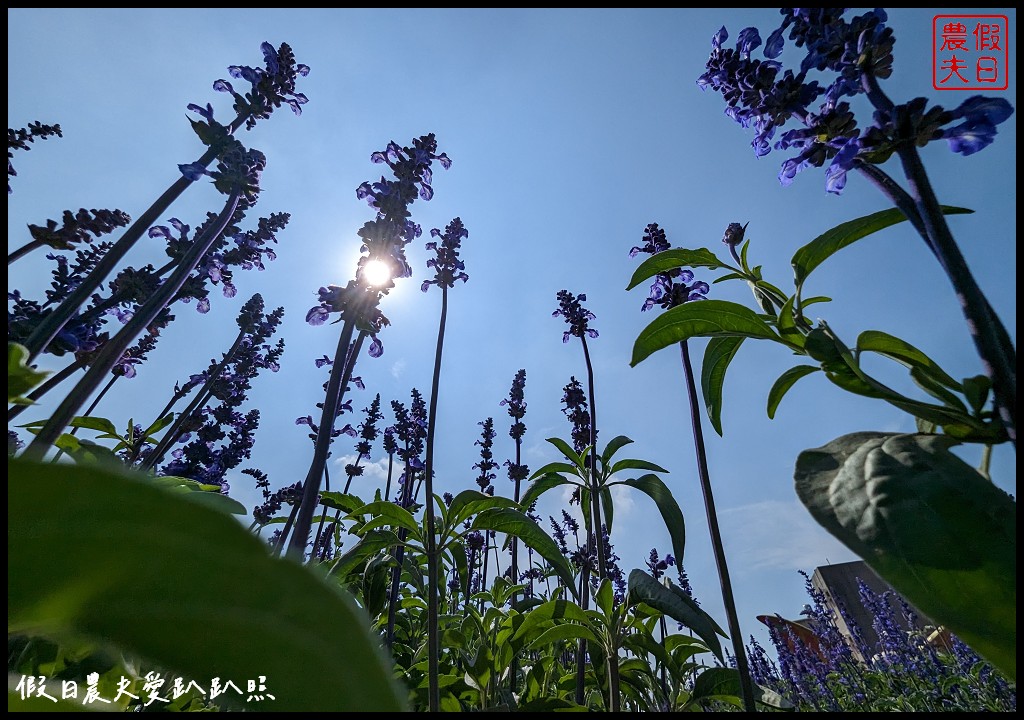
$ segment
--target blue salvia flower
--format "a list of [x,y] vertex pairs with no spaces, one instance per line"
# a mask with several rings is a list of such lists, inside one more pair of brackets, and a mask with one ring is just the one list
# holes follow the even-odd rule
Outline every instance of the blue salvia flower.
[[[734,49],[722,47],[729,36],[724,26],[712,39],[712,48],[706,69],[697,81],[699,87],[720,92],[727,105],[726,114],[743,127],[756,131],[752,145],[757,156],[769,154],[775,134],[792,120],[804,127],[785,132],[773,146],[778,150],[797,150],[797,154],[784,162],[778,177],[787,186],[803,168],[827,166],[826,191],[838,195],[845,187],[847,173],[861,162],[883,164],[902,142],[922,146],[936,139],[946,139],[954,152],[969,155],[993,143],[997,126],[1014,112],[1007,100],[974,96],[950,113],[937,106],[927,110],[924,97],[896,106],[871,91],[874,82],[891,76],[894,39],[885,11],[878,8],[846,21],[843,8],[784,8],[782,25],[770,34],[764,50],[767,60],[750,59],[751,52],[761,44],[756,28],[744,28]],[[845,98],[867,92],[875,108],[874,124],[862,133]],[[775,59],[782,53],[785,31],[805,54],[798,74],[785,70]],[[810,70],[835,74],[827,88],[806,78]],[[815,110],[811,105],[824,94],[824,102]],[[958,126],[942,127],[960,119]]]
[[[297,116],[302,113],[302,107],[308,100],[304,94],[296,92],[295,85],[298,76],[308,76],[309,66],[295,62],[293,51],[287,43],[283,43],[276,49],[268,42],[262,42],[261,47],[265,64],[264,69],[245,66],[229,66],[228,71],[231,77],[249,82],[251,86],[250,91],[244,94],[237,92],[229,81],[221,79],[216,81],[213,87],[214,91],[230,93],[234,99],[234,109],[239,117],[244,117],[247,129],[254,127],[258,119],[268,118],[274,109],[286,103]],[[212,122],[212,110],[208,104],[205,110],[195,105],[189,105],[189,109],[202,115]]]
[[496,435],[493,425],[493,418],[489,417],[479,423],[483,428],[480,439],[474,443],[481,446],[481,461],[471,466],[480,471],[476,481],[482,492],[489,495],[494,495],[494,488],[492,482],[496,476],[492,471],[498,464],[494,462],[492,448],[493,440]]
[[[668,309],[689,301],[703,300],[710,288],[708,284],[702,281],[693,282],[694,278],[693,272],[685,268],[674,268],[666,272],[657,274],[650,288],[649,295],[640,309],[645,312],[657,305],[664,309]],[[645,229],[642,246],[632,248],[629,254],[633,257],[640,253],[656,254],[671,247],[664,230],[656,223],[650,223]]]
[[580,454],[590,443],[591,424],[586,395],[578,380],[573,375],[568,383],[563,389],[562,410],[572,425],[572,436],[574,448]]
[[[524,391],[526,379],[526,369],[520,369],[516,374],[511,386],[508,397],[500,401],[498,405],[506,407],[509,415],[513,420],[509,432],[510,437],[520,444],[526,432],[526,425],[522,421],[525,415],[527,405],[524,398]],[[506,460],[504,464],[508,469],[508,477],[513,482],[527,479],[529,472],[528,464],[516,464],[510,460]]]
[[13,150],[29,150],[31,143],[38,139],[46,139],[52,136],[62,137],[62,131],[59,124],[47,125],[34,121],[26,128],[15,129],[9,128],[8,143],[8,195],[12,194],[10,178],[18,175],[12,164]]
[[648,558],[645,563],[652,577],[658,580],[662,577],[667,569],[675,565],[675,559],[672,554],[666,554],[665,558],[660,558],[656,548],[652,548]]
[[426,292],[431,284],[444,288],[452,288],[457,280],[467,281],[469,276],[465,271],[465,265],[458,257],[462,238],[468,238],[468,231],[464,226],[460,218],[456,217],[446,227],[443,234],[438,228],[431,229],[431,236],[440,238],[440,242],[429,242],[425,245],[427,250],[434,250],[436,257],[427,260],[427,267],[435,269],[435,278],[431,280],[424,280],[421,286],[421,291]]
[[556,295],[560,307],[552,313],[553,317],[562,316],[569,325],[569,329],[563,333],[563,343],[567,343],[570,336],[596,338],[599,334],[597,330],[589,327],[589,321],[596,319],[595,315],[580,304],[586,300],[586,294],[576,296],[566,290],[560,290]]

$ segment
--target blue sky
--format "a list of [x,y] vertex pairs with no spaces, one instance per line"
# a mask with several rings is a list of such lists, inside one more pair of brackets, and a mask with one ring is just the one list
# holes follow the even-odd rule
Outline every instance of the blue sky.
[[[451,170],[435,169],[434,199],[411,207],[426,236],[407,250],[416,274],[385,298],[384,356],[358,361],[367,390],[351,393],[356,424],[375,393],[408,404],[411,387],[428,395],[441,294],[422,293],[428,232],[460,216],[470,233],[461,253],[471,280],[451,291],[438,414],[436,462],[438,491],[473,488],[481,420],[495,418],[495,459],[513,457],[503,400],[518,369],[527,369],[525,460],[534,469],[557,457],[544,438],[570,435],[559,401],[569,376],[586,377],[579,343],[561,344],[564,321],[551,316],[559,289],[585,294],[601,337],[592,341],[601,440],[624,434],[636,441],[623,452],[661,464],[687,519],[686,566],[698,600],[725,625],[694,461],[678,351],[665,350],[630,369],[632,342],[655,314],[639,312],[647,289],[624,290],[639,260],[627,257],[649,223],[660,223],[674,247],[707,247],[723,256],[722,234],[729,222],[749,222],[750,257],[777,286],[791,288],[789,260],[796,249],[840,222],[890,207],[880,193],[856,176],[841,196],[825,194],[823,171],[810,169],[785,189],[776,178],[784,153],[754,158],[750,133],[725,117],[721,96],[697,88],[714,33],[724,24],[733,38],[747,25],[767,34],[779,24],[777,9],[22,9],[8,10],[8,124],[60,123],[65,135],[16,154],[8,221],[10,250],[27,241],[26,225],[58,217],[65,208],[118,208],[137,217],[202,151],[185,118],[187,103],[213,104],[218,119],[231,118],[229,97],[210,88],[230,65],[260,65],[260,42],[287,43],[312,72],[298,86],[310,99],[301,118],[284,109],[239,138],[268,156],[257,213],[291,212],[275,261],[263,272],[236,273],[237,298],[211,297],[213,308],[205,317],[184,305],[136,379],[120,381],[96,412],[117,422],[150,421],[178,381],[203,368],[232,342],[238,308],[254,291],[285,311],[282,369],[257,379],[249,403],[263,414],[252,461],[278,487],[303,479],[312,454],[306,428],[293,420],[314,412],[326,374],[312,363],[336,346],[338,326],[312,327],[303,322],[320,286],[351,280],[360,244],[354,233],[372,214],[354,188],[381,175],[369,154],[430,132],[453,161]],[[800,381],[771,420],[765,414],[766,394],[777,376],[797,361],[780,347],[747,342],[732,363],[725,387],[724,438],[705,425],[711,474],[744,634],[767,640],[756,614],[797,615],[806,598],[798,571],[855,557],[816,525],[794,496],[792,470],[797,453],[856,430],[913,431],[912,418],[882,403],[845,394],[818,375]],[[894,227],[848,248],[816,271],[808,291],[834,298],[816,309],[850,343],[863,329],[885,330],[923,349],[957,378],[982,372],[956,300],[939,266],[909,227]],[[1014,338],[1016,326],[1016,114],[1001,125],[994,146],[965,159],[936,141],[921,151],[941,201],[977,211],[949,221],[967,261]],[[950,109],[971,93],[932,91],[931,10],[891,10],[896,39],[894,75],[883,87],[898,103],[922,95]],[[613,541],[626,569],[641,566],[651,548],[671,547],[652,502],[635,493],[618,496]],[[11,266],[8,287],[38,298],[48,284],[50,264],[40,252]],[[200,182],[166,213],[194,226],[221,202],[211,185]],[[993,480],[1016,495],[1015,453],[1004,445],[994,453]],[[1010,88],[992,93],[1016,105],[1014,9],[965,10],[1009,15]],[[160,241],[142,242],[125,261],[136,266],[162,258]],[[251,509],[258,497],[246,475],[235,475],[231,492]],[[745,285],[713,285],[711,296],[751,304]],[[918,397],[904,374],[879,364],[878,373]],[[353,455],[354,441],[343,435],[334,446],[335,463]],[[353,490],[368,497],[382,483],[371,470]],[[553,496],[538,509],[545,518],[562,507]],[[495,486],[510,495],[512,484],[501,475]],[[699,361],[704,342],[691,343]]]

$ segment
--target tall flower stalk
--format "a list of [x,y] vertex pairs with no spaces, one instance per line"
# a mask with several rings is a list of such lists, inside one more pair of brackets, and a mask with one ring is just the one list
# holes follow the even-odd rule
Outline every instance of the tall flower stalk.
[[434,444],[438,396],[444,337],[447,319],[448,290],[454,286],[456,280],[468,281],[464,263],[458,258],[462,239],[467,238],[468,233],[460,218],[456,217],[446,227],[443,233],[437,228],[431,229],[431,236],[440,240],[426,243],[426,249],[435,251],[435,257],[428,260],[427,265],[435,270],[435,277],[424,281],[421,288],[425,293],[433,283],[441,289],[442,301],[436,346],[427,424],[424,478],[425,488],[428,578],[428,709],[433,712],[439,711],[439,659],[440,655],[439,622],[439,559],[436,545],[434,496],[433,491]]
[[[701,413],[687,341],[683,339],[680,343],[681,358],[689,405],[697,467],[720,585],[737,667],[740,676],[741,696],[746,712],[756,712],[753,686],[750,675],[731,582],[713,495],[702,428]],[[706,282],[694,281],[694,275],[689,269],[674,268],[666,273],[658,274],[641,309],[645,312],[656,305],[666,310],[686,302],[704,300],[709,288]],[[646,226],[642,246],[632,248],[629,253],[632,258],[641,253],[655,254],[670,249],[670,244],[663,229],[655,223]]]
[[[226,126],[214,120],[212,105],[188,104],[188,110],[202,117],[202,121],[190,120],[193,129],[208,150],[194,163],[179,165],[180,176],[125,232],[113,245],[78,287],[38,325],[24,344],[29,350],[30,361],[42,353],[65,325],[84,304],[146,231],[188,187],[205,175],[212,175],[206,168],[217,159],[222,160],[237,149],[239,143],[232,135],[244,125],[248,129],[254,127],[258,119],[268,118],[275,108],[287,103],[297,115],[308,98],[295,90],[296,79],[309,73],[308,66],[296,63],[290,46],[283,42],[277,50],[265,41],[261,46],[266,68],[253,68],[245,66],[229,66],[230,77],[249,81],[252,89],[243,95],[235,91],[229,81],[221,79],[212,84],[214,90],[233,94],[236,117]],[[215,177],[219,190],[222,180]]]
[[[303,497],[289,544],[289,555],[301,559],[308,543],[321,480],[327,459],[336,410],[343,399],[344,388],[352,374],[359,353],[353,353],[347,363],[345,358],[355,330],[359,331],[356,341],[359,346],[367,335],[372,337],[368,353],[376,358],[384,349],[375,335],[389,322],[378,308],[381,299],[394,285],[393,277],[410,277],[411,270],[405,257],[405,245],[421,235],[420,227],[411,221],[409,207],[418,196],[427,201],[433,196],[431,162],[436,159],[445,168],[450,167],[450,160],[444,153],[438,154],[435,135],[429,134],[413,140],[410,147],[402,147],[391,141],[384,150],[371,154],[371,162],[389,165],[396,179],[362,183],[356,190],[356,197],[364,200],[377,211],[375,219],[364,224],[358,233],[363,245],[355,276],[344,288],[333,285],[319,289],[320,303],[307,313],[307,323],[322,325],[332,313],[338,312],[343,325],[335,356],[311,463],[303,484]],[[373,285],[363,271],[370,262],[386,264],[390,277],[381,285]]]
[[[508,397],[500,401],[499,405],[507,407],[507,411],[512,420],[509,434],[515,444],[515,460],[505,462],[509,479],[514,483],[513,499],[516,503],[520,503],[521,493],[521,484],[529,475],[529,467],[522,463],[522,443],[526,430],[526,426],[523,422],[527,405],[524,398],[524,391],[526,380],[526,369],[520,369],[516,374],[511,386]],[[511,552],[511,579],[514,585],[520,581],[518,557],[518,538],[513,536]]]

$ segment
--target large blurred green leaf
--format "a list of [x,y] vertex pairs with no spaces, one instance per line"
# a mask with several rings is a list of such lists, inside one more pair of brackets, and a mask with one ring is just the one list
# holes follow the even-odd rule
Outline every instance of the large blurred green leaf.
[[368,620],[346,594],[295,562],[271,557],[265,545],[231,518],[131,476],[93,467],[44,464],[9,459],[9,632],[80,635],[105,642],[200,682],[231,678],[244,689],[246,680],[266,676],[267,689],[277,700],[245,707],[284,711],[400,711],[405,706],[377,638],[368,633]]
[[1015,679],[1016,655],[1016,505],[1013,499],[948,449],[957,442],[944,435],[863,432],[842,436],[820,448],[804,451],[797,459],[795,477],[797,494],[817,521],[864,560],[905,597],[935,621],[947,627],[1009,677]]
[[[888,209],[843,223],[827,231],[799,249],[794,255],[791,261],[794,272],[796,287],[800,288],[810,273],[833,254],[868,235],[890,226],[906,220],[906,216],[898,209]],[[942,206],[942,212],[947,215],[973,213],[973,210],[958,207]]]
[[769,325],[753,310],[734,302],[719,300],[705,300],[685,303],[670,309],[656,318],[642,330],[634,343],[630,365],[635,366],[654,352],[692,337],[747,337],[782,341]]

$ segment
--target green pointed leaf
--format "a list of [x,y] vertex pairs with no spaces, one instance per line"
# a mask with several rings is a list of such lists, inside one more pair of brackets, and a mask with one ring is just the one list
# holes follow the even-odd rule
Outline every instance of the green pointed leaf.
[[741,705],[740,699],[741,689],[739,672],[735,668],[725,667],[712,667],[704,670],[697,676],[689,702],[694,703],[699,700],[716,699]]
[[419,524],[409,511],[389,501],[376,501],[368,504],[352,512],[349,517],[358,518],[368,515],[372,515],[371,522],[378,519],[387,522],[385,523],[407,529],[416,539],[421,537]]
[[610,619],[614,608],[614,594],[610,580],[605,577],[594,597],[597,606],[605,616],[605,620]]
[[962,381],[963,393],[974,412],[979,413],[983,410],[988,399],[991,388],[991,381],[986,375],[979,375],[968,378],[966,378]]
[[799,365],[786,371],[778,378],[769,391],[767,405],[767,413],[769,418],[773,419],[778,406],[784,396],[793,385],[801,378],[807,375],[820,370],[817,366]]
[[527,489],[521,497],[520,506],[528,508],[542,495],[549,490],[553,488],[568,484],[574,484],[564,476],[556,474],[548,474],[534,481]]
[[633,440],[623,435],[619,435],[609,441],[601,455],[602,464],[607,465],[616,452],[623,447],[634,442]]
[[865,561],[907,599],[936,622],[944,625],[1009,677],[1015,679],[1016,655],[1016,505],[1013,499],[948,449],[957,442],[946,436],[863,432],[842,436],[820,448],[804,451],[797,459],[795,476],[797,495],[819,523]]
[[582,639],[595,645],[601,645],[600,639],[589,626],[574,624],[559,624],[544,630],[530,646],[531,649],[536,649],[551,643]]
[[548,624],[557,620],[564,620],[585,624],[590,624],[590,620],[584,611],[577,605],[571,601],[559,598],[545,603],[532,609],[526,616],[523,622],[510,639],[510,643],[517,647],[534,641]]
[[244,505],[235,499],[223,494],[219,492],[207,491],[188,491],[183,495],[188,501],[209,507],[224,513],[244,516],[248,515],[248,511]]
[[648,461],[637,459],[624,459],[615,463],[609,470],[608,475],[611,476],[626,470],[642,470],[661,473],[670,473],[666,469],[654,463]]
[[635,366],[656,351],[694,337],[747,337],[782,341],[769,325],[754,311],[740,304],[727,301],[711,299],[697,302],[689,302],[670,309],[659,316],[641,331],[634,344],[630,365]]
[[601,488],[600,494],[603,512],[603,518],[602,523],[606,526],[608,534],[612,533],[614,516],[614,504],[610,489],[610,487],[606,486]]
[[[813,270],[838,251],[875,232],[906,220],[906,216],[899,209],[888,209],[843,223],[827,231],[799,249],[790,261],[794,270],[795,283],[799,289]],[[947,215],[973,213],[974,211],[959,207],[942,206],[942,212]]]
[[583,456],[577,453],[571,445],[561,438],[551,437],[546,440],[556,447],[563,455],[584,472],[586,472],[586,465]]
[[629,596],[629,603],[642,602],[684,624],[699,636],[720,661],[725,662],[721,644],[717,635],[723,634],[715,621],[681,590],[672,585],[666,587],[641,569],[633,569],[628,578]]
[[631,479],[611,484],[623,484],[642,491],[655,502],[671,537],[673,552],[679,562],[684,557],[685,541],[685,524],[683,515],[672,493],[660,478],[652,474],[647,474],[635,479]]
[[342,510],[347,515],[365,506],[367,503],[359,497],[352,494],[346,494],[336,491],[320,491],[320,504],[329,508]]
[[120,439],[115,425],[109,419],[94,417],[74,417],[68,424],[69,427],[73,427],[96,430],[109,435],[114,439]]
[[29,356],[29,350],[22,345],[9,341],[8,348],[8,404],[27,405],[35,404],[30,399],[22,397],[38,385],[51,373],[47,371],[38,371],[26,364]]
[[343,578],[362,564],[368,557],[396,546],[402,542],[395,532],[388,530],[371,530],[360,541],[341,556],[330,569],[329,574]]
[[516,536],[528,546],[537,552],[555,568],[561,578],[575,595],[575,584],[572,569],[554,541],[539,525],[521,512],[508,508],[490,508],[478,514],[471,525],[473,529],[492,530]]
[[[172,412],[157,420],[144,431],[144,436],[148,437],[154,435],[172,422],[174,418],[174,413]],[[117,432],[112,430],[109,432]]]
[[531,479],[538,478],[550,474],[559,474],[571,476],[576,475],[580,472],[580,468],[575,465],[564,462],[556,461],[547,464],[540,468],[531,475]]
[[448,524],[453,527],[459,525],[469,517],[488,508],[495,507],[504,507],[515,508],[519,505],[509,498],[488,495],[477,490],[470,489],[461,492],[456,495],[448,509],[449,517]]
[[776,323],[780,334],[782,338],[790,343],[797,349],[802,349],[805,342],[805,337],[798,328],[794,314],[794,308],[795,296],[790,296],[783,305],[779,311]]
[[643,261],[634,272],[626,289],[631,290],[646,280],[660,273],[683,267],[707,267],[711,269],[716,269],[722,267],[733,269],[731,266],[717,258],[710,250],[703,248],[694,250],[678,248],[673,248],[653,255]]
[[880,331],[865,331],[857,338],[857,353],[868,352],[875,352],[902,364],[911,369],[918,369],[932,379],[953,390],[961,391],[963,387],[950,376],[930,358],[915,347],[899,338]]
[[745,338],[741,337],[714,337],[707,344],[701,370],[701,388],[709,420],[718,434],[722,436],[721,416],[725,375],[729,365]]
[[[198,679],[231,678],[244,689],[246,680],[266,675],[268,690],[277,696],[272,708],[291,712],[314,711],[328,707],[338,711],[402,711],[405,703],[377,638],[368,632],[368,619],[348,595],[295,562],[271,557],[264,543],[244,529],[238,521],[131,476],[85,466],[53,465],[15,459],[8,462],[9,492],[9,632],[70,633],[107,643],[172,672]],[[310,682],[310,667],[323,677],[344,678],[345,682]]]

